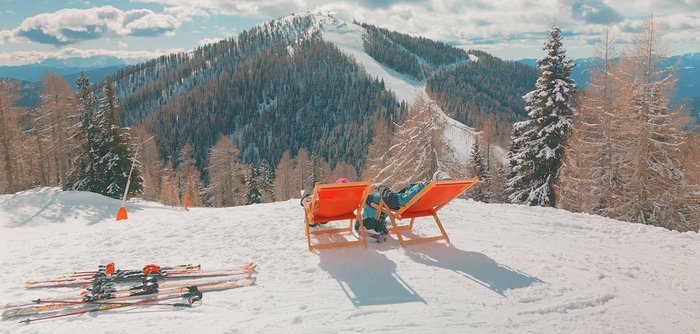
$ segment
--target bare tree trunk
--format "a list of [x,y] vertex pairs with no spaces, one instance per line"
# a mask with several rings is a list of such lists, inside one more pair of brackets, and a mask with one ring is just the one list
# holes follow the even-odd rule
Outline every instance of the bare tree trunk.
[[5,170],[8,188],[8,192],[11,193],[15,192],[14,176],[12,162],[11,139],[10,124],[9,110],[5,107],[10,105],[9,97],[4,95],[7,89],[6,84],[2,81],[0,81],[0,120],[2,123],[2,134],[1,132],[4,156]]

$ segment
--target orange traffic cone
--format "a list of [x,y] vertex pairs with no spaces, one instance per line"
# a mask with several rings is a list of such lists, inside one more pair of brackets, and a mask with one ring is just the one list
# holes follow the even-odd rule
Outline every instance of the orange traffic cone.
[[123,206],[119,208],[116,218],[117,221],[123,220],[127,220],[128,219],[127,215],[127,211],[125,207]]

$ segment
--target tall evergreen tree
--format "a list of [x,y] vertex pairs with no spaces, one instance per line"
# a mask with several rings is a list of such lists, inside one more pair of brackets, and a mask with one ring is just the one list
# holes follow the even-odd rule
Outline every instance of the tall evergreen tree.
[[246,204],[253,204],[262,203],[262,191],[261,187],[259,183],[260,177],[260,168],[258,164],[251,164],[250,169],[248,173],[244,178],[244,182],[248,189],[248,190],[245,196],[246,198]]
[[[108,75],[104,83],[96,117],[95,147],[91,154],[93,169],[95,176],[94,180],[88,184],[86,190],[117,198],[123,194],[134,158],[129,143],[129,134],[120,125],[115,89],[112,79]],[[139,193],[142,189],[142,179],[137,167],[132,172],[129,194]]]
[[87,75],[82,71],[76,80],[77,92],[77,108],[80,115],[80,127],[73,133],[73,137],[80,143],[80,147],[75,154],[75,160],[74,167],[69,171],[68,179],[69,181],[68,188],[78,190],[90,190],[90,185],[96,183],[96,171],[93,162],[98,160],[97,154],[97,139],[99,132],[94,112],[96,104],[96,99],[91,87],[91,83]]
[[561,165],[565,142],[569,134],[575,109],[573,104],[575,87],[570,77],[574,65],[572,60],[567,56],[561,42],[560,29],[554,24],[550,31],[550,37],[543,47],[547,55],[538,60],[539,76],[535,89],[524,96],[528,119],[514,125],[513,143],[509,157],[510,164],[513,171],[509,178],[508,185],[511,190],[510,199],[513,203],[544,206],[554,206],[556,202],[554,187],[558,178],[558,170]]
[[475,176],[479,178],[479,183],[473,186],[467,195],[475,200],[483,202],[489,202],[491,199],[489,186],[490,180],[490,173],[488,169],[487,164],[483,156],[478,140],[475,140],[472,149],[468,165],[468,172],[471,177]]

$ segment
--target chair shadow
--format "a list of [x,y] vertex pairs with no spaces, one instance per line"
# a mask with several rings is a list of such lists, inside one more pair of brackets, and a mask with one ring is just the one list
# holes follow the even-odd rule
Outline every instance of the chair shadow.
[[528,287],[535,283],[544,283],[540,279],[498,263],[489,257],[481,253],[460,250],[453,245],[438,242],[413,245],[406,248],[406,254],[414,261],[425,265],[438,267],[454,271],[463,275],[469,279],[489,289],[498,294],[503,296],[507,290],[523,288]]
[[[396,264],[383,254],[371,248],[348,247],[350,248],[321,250],[318,253],[320,260],[319,267],[330,274],[338,283],[345,294],[355,307],[418,302],[426,303],[424,299],[396,273]],[[321,240],[326,243],[329,240]]]
[[[119,207],[119,202],[99,195],[88,195],[78,192],[66,192],[44,191],[41,187],[23,191],[21,195],[16,193],[0,203],[0,210],[15,212],[15,219],[6,226],[15,227],[30,226],[37,219],[42,218],[57,223],[63,223],[77,217],[78,213],[83,214],[89,225],[95,224],[106,221],[113,220]],[[142,209],[138,206],[126,204],[130,214]],[[33,196],[23,196],[28,193]]]

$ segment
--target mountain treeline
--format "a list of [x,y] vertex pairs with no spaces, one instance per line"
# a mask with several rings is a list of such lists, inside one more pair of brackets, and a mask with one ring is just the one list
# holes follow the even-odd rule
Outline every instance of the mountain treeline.
[[358,170],[362,169],[366,148],[372,138],[372,128],[363,125],[380,118],[389,125],[397,121],[403,107],[385,88],[383,82],[370,78],[362,68],[332,45],[321,40],[320,35],[313,27],[314,17],[296,16],[291,19],[273,22],[257,27],[234,38],[199,48],[191,54],[175,54],[125,69],[116,78],[120,94],[125,96],[121,105],[125,111],[123,120],[128,124],[145,119],[147,130],[155,135],[161,158],[178,165],[178,152],[187,143],[192,144],[196,165],[204,172],[208,148],[212,147],[222,135],[228,135],[240,149],[240,160],[247,163],[265,160],[274,166],[288,149],[295,157],[300,147],[328,161],[334,166],[342,161],[351,164]]
[[503,142],[510,134],[511,124],[527,117],[522,96],[533,89],[537,76],[537,71],[523,64],[501,60],[484,52],[472,50],[468,53],[478,56],[478,60],[469,62],[458,66],[452,70],[439,72],[431,76],[427,81],[426,89],[431,98],[436,101],[443,110],[449,111],[450,116],[469,126],[481,129],[487,117],[492,118],[495,126],[495,136]]
[[450,46],[444,43],[432,40],[422,37],[414,37],[407,34],[400,33],[383,28],[379,28],[372,25],[364,23],[360,25],[370,33],[382,35],[386,37],[406,50],[421,58],[421,59],[435,68],[446,65],[450,65],[468,59],[468,55],[464,50]]
[[261,53],[240,63],[230,72],[225,71],[207,83],[196,87],[186,94],[164,106],[145,121],[148,130],[156,136],[159,149],[164,158],[173,157],[185,143],[192,143],[197,166],[203,166],[206,159],[206,149],[214,145],[221,135],[230,135],[241,150],[241,161],[256,162],[264,159],[273,164],[277,163],[285,150],[290,150],[294,156],[301,147],[335,164],[345,160],[359,170],[362,168],[367,145],[371,140],[373,130],[365,125],[381,118],[388,123],[396,121],[402,107],[391,93],[385,90],[382,82],[371,78],[355,63],[350,61],[334,46],[319,40],[304,40],[294,45],[294,52],[290,51],[285,44],[271,46]]
[[373,29],[369,29],[363,37],[363,46],[366,53],[379,62],[399,72],[407,75],[414,79],[419,81],[424,79],[424,74],[420,64],[415,56],[402,48],[396,46],[384,35]]
[[221,73],[233,71],[240,62],[262,52],[272,45],[292,42],[298,38],[304,39],[310,36],[299,35],[309,31],[314,22],[311,16],[294,16],[287,22],[272,21],[243,32],[238,36],[207,45],[201,46],[190,52],[175,53],[125,68],[114,75],[114,80],[117,85],[117,97],[122,100],[123,110],[122,121],[127,125],[137,123],[154,111],[181,95],[185,94],[198,85],[204,84]]

